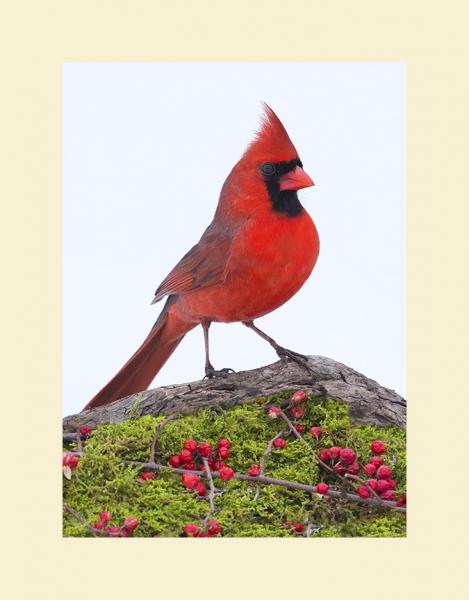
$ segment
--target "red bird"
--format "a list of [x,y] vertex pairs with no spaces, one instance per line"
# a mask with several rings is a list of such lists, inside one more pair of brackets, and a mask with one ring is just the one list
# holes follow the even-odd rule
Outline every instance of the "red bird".
[[280,307],[301,288],[311,273],[319,254],[319,239],[314,223],[299,201],[297,191],[315,184],[306,173],[296,150],[280,120],[266,104],[265,112],[260,130],[224,183],[213,220],[198,242],[181,260],[157,288],[152,304],[167,296],[165,305],[150,333],[136,352],[113,378],[86,404],[85,409],[107,404],[126,396],[146,389],[187,333],[199,324],[203,326],[205,342],[205,374],[209,377],[226,374],[230,369],[214,370],[209,358],[208,330],[212,322],[242,322],[270,343],[280,357],[288,357],[304,364],[304,357],[282,347],[255,326],[252,321]]

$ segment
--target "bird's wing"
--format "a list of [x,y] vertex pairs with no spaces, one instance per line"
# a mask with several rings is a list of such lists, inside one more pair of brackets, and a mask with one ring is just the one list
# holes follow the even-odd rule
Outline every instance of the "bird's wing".
[[225,268],[228,260],[232,237],[212,224],[207,229],[198,243],[185,255],[157,288],[152,304],[157,302],[166,295],[178,294],[221,283],[224,279]]

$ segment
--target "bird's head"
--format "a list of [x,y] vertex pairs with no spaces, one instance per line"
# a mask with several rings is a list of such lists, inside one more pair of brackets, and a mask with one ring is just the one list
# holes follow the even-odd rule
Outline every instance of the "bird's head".
[[226,183],[228,188],[235,192],[241,192],[237,198],[233,197],[232,201],[246,209],[257,207],[269,207],[276,211],[285,213],[289,216],[294,216],[301,213],[303,209],[297,197],[297,191],[314,185],[313,181],[303,169],[303,165],[295,148],[279,118],[269,106],[264,103],[264,112],[260,128],[255,137],[246,150],[239,162],[235,166]]

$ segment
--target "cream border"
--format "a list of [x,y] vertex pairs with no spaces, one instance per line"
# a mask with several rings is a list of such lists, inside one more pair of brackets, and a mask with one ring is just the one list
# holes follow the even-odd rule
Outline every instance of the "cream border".
[[[465,439],[466,388],[457,381],[465,366],[461,316],[467,311],[467,290],[452,287],[465,278],[467,190],[468,89],[467,82],[467,2],[449,0],[445,3],[395,0],[391,3],[364,0],[325,2],[298,0],[290,5],[278,0],[239,0],[230,4],[217,1],[108,0],[72,2],[68,0],[16,1],[2,11],[0,39],[2,66],[2,198],[5,203],[1,241],[4,270],[10,281],[3,291],[3,383],[3,450],[2,538],[6,551],[6,579],[11,587],[8,598],[128,598],[139,594],[197,598],[210,595],[287,598],[296,593],[334,597],[424,598],[466,598],[461,534],[463,495],[454,497],[454,489],[461,491],[466,452],[456,453],[455,444]],[[60,529],[60,414],[61,78],[61,64],[70,61],[381,61],[404,62],[408,65],[409,179],[409,446],[410,514],[407,540],[127,540],[123,541],[62,539]]]

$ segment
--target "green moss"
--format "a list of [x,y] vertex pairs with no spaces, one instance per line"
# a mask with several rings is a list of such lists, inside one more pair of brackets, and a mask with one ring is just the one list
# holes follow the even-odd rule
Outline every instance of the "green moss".
[[[144,537],[178,537],[188,522],[199,523],[208,514],[209,506],[206,500],[183,488],[179,476],[166,472],[158,472],[154,480],[140,482],[141,468],[124,465],[123,460],[147,461],[155,428],[166,418],[145,416],[117,424],[99,426],[85,443],[85,451],[70,481],[64,479],[64,501],[73,508],[91,525],[98,520],[100,512],[108,510],[112,516],[112,524],[121,524],[125,516],[133,515],[139,518],[139,526],[134,535]],[[228,482],[215,481],[216,486],[227,490],[215,498],[216,518],[223,525],[222,535],[228,537],[288,537],[295,535],[285,523],[291,521],[308,522],[321,527],[312,537],[397,537],[405,535],[405,516],[395,512],[276,486],[261,486],[256,501],[257,484],[232,480]],[[282,419],[267,419],[261,404],[267,400],[270,404],[290,396],[290,390],[276,396],[222,411],[212,409],[171,421],[162,430],[157,449],[156,462],[166,464],[169,456],[181,450],[184,439],[190,438],[215,444],[220,437],[227,437],[232,443],[228,464],[237,472],[246,472],[254,463],[258,464],[270,440],[287,426]],[[307,440],[317,449],[334,445],[354,447],[362,464],[368,460],[370,441],[381,438],[388,448],[387,459],[393,460],[398,493],[405,492],[405,432],[397,427],[379,428],[351,424],[346,404],[326,399],[310,398],[304,406],[307,412],[302,422],[308,428],[318,424],[325,434],[319,443],[306,434]],[[285,450],[271,452],[267,459],[265,475],[313,485],[322,479],[337,488],[337,480],[321,471],[303,442],[288,436]],[[88,536],[91,532],[66,512],[64,518],[64,536]]]

